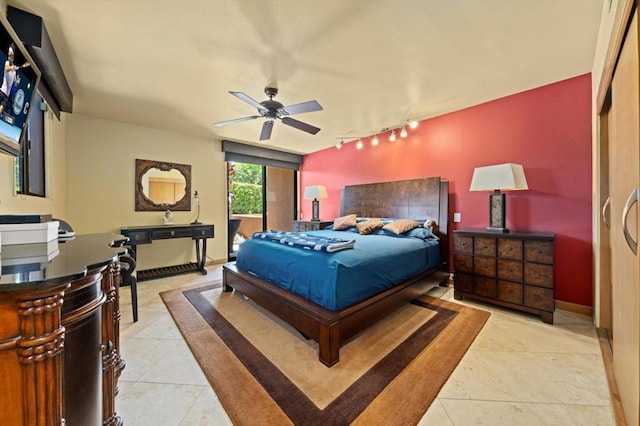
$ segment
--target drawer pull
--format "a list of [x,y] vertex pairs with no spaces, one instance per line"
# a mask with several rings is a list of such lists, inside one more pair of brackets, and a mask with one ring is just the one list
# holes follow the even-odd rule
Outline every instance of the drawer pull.
[[171,231],[171,236],[175,236],[175,231]]

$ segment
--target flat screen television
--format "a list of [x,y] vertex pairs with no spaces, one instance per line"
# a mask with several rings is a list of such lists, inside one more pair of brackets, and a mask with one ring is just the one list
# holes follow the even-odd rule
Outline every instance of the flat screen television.
[[40,78],[39,70],[16,34],[4,16],[0,15],[0,64],[2,64],[2,79],[0,83],[0,151],[14,156],[19,154],[21,142],[25,131],[28,117]]

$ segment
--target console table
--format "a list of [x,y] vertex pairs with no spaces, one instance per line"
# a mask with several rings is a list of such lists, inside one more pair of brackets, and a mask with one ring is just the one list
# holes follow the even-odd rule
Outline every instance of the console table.
[[138,270],[137,275],[137,280],[141,281],[199,271],[203,274],[207,274],[205,267],[207,238],[214,238],[214,225],[210,224],[177,224],[175,225],[158,225],[131,227],[127,227],[121,228],[121,233],[129,238],[128,244],[133,250],[132,257],[136,258],[137,245],[142,244],[150,244],[155,240],[181,238],[192,238],[195,243],[197,262],[145,270]]

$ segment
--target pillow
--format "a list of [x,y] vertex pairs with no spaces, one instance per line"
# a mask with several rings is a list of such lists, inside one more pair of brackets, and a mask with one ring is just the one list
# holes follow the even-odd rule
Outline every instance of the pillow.
[[410,219],[401,219],[384,225],[383,229],[390,231],[396,234],[400,234],[408,231],[418,227],[422,224],[418,222]]
[[436,229],[436,224],[435,220],[429,219],[424,222],[423,227],[427,229],[432,232],[434,232]]
[[439,237],[437,236],[431,231],[425,228],[418,227],[401,234],[408,237],[420,238],[418,239],[426,240],[430,239],[439,240]]
[[384,226],[383,222],[379,219],[371,219],[366,221],[357,223],[356,226],[358,230],[359,234],[365,235],[370,234],[374,231],[379,229]]
[[356,226],[356,214],[351,214],[345,216],[334,218],[333,229],[334,231],[345,230],[351,227]]

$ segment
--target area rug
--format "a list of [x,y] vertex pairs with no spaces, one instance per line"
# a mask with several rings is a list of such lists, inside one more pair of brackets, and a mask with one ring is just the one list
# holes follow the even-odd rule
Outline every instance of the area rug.
[[489,313],[425,295],[404,306],[347,342],[340,350],[340,361],[330,369],[319,362],[316,343],[307,339],[287,324],[236,292],[222,293],[221,282],[217,282],[162,292],[161,296],[195,357],[233,423],[239,425],[334,425],[363,424],[408,425],[418,423],[489,317]]

